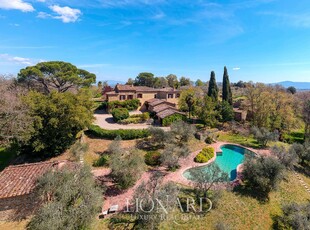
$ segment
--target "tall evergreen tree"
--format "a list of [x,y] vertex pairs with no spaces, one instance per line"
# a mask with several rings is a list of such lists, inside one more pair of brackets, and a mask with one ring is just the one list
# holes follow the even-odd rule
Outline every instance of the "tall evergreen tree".
[[215,101],[219,100],[218,99],[218,87],[216,83],[215,74],[214,70],[213,72],[212,70],[209,83],[208,92],[208,96],[212,98]]
[[224,67],[223,82],[223,86],[222,97],[223,101],[227,101],[231,106],[232,104],[232,94],[230,84],[229,78],[226,66]]

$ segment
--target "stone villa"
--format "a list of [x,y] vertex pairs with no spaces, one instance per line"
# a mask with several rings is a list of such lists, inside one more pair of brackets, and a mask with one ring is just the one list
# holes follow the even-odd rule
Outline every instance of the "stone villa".
[[177,104],[178,103],[178,99],[180,96],[181,91],[170,87],[158,89],[153,88],[144,86],[140,86],[126,85],[117,84],[114,89],[114,91],[108,92],[106,94],[106,98],[108,102],[113,101],[120,100],[120,101],[124,100],[139,99],[141,103],[141,105],[144,105],[147,100],[154,99],[154,98]]

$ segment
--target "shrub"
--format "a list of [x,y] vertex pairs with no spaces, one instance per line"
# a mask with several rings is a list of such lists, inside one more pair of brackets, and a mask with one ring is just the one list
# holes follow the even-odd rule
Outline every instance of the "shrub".
[[112,112],[113,119],[117,122],[128,118],[129,117],[129,113],[127,109],[123,108],[115,108],[117,109],[113,109]]
[[204,163],[208,162],[208,160],[206,156],[202,153],[201,152],[195,157],[194,161],[195,159],[195,162],[200,163]]
[[148,166],[149,165],[153,166],[160,165],[160,158],[161,154],[159,152],[155,151],[150,151],[146,153],[145,158],[145,162]]
[[114,101],[108,102],[108,107],[110,111],[111,111],[116,108],[125,108],[130,111],[134,110],[138,110],[136,109],[138,108],[140,103],[139,99],[131,99],[133,100],[119,101]]
[[209,136],[205,139],[205,143],[210,144],[212,144],[214,142],[212,137]]
[[128,118],[117,122],[120,124],[137,124],[141,122],[141,118],[137,117],[132,118],[130,117]]
[[100,156],[100,158],[93,162],[93,166],[96,167],[107,166],[110,158],[109,157],[108,155],[104,155]]
[[214,148],[210,147],[205,147],[207,148],[203,148],[200,152],[195,158],[194,161],[200,163],[205,163],[209,161],[209,160],[213,158],[214,154]]
[[186,120],[186,116],[179,114],[174,114],[172,115],[167,117],[162,120],[162,125],[164,126],[168,126],[177,121],[183,120],[184,121]]
[[145,121],[149,120],[150,118],[150,114],[148,112],[144,112],[141,116],[142,120]]
[[117,130],[107,130],[103,129],[96,125],[91,125],[86,133],[87,134],[95,137],[109,139],[113,140],[114,139],[118,136],[122,139],[125,140],[129,140],[143,138],[150,136],[150,132],[146,129],[139,129],[121,130],[123,129]]

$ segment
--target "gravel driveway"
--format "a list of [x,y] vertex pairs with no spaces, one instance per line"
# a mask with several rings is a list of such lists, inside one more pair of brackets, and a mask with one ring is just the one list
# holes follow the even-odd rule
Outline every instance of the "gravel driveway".
[[[110,130],[127,129],[146,129],[152,126],[153,125],[141,124],[131,124],[125,125],[119,124],[114,122],[112,115],[105,112],[98,112],[94,114],[95,120],[95,122],[94,123],[102,128]],[[134,111],[129,113],[131,114],[129,115],[137,114],[141,114],[141,112],[139,111]],[[167,127],[159,127],[165,130],[169,130],[171,128]]]

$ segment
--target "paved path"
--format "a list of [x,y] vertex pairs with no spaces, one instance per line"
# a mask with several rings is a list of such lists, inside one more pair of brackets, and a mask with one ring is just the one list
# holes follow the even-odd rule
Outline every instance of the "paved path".
[[[127,129],[146,129],[152,126],[153,125],[143,124],[132,124],[124,125],[116,123],[115,123],[111,114],[105,113],[101,112],[103,113],[98,113],[94,114],[95,120],[95,122],[94,123],[102,128],[110,130]],[[141,114],[141,112],[139,111],[134,111],[129,113],[131,114],[129,115],[137,114]],[[167,131],[168,129],[169,131],[169,127],[159,127]]]

